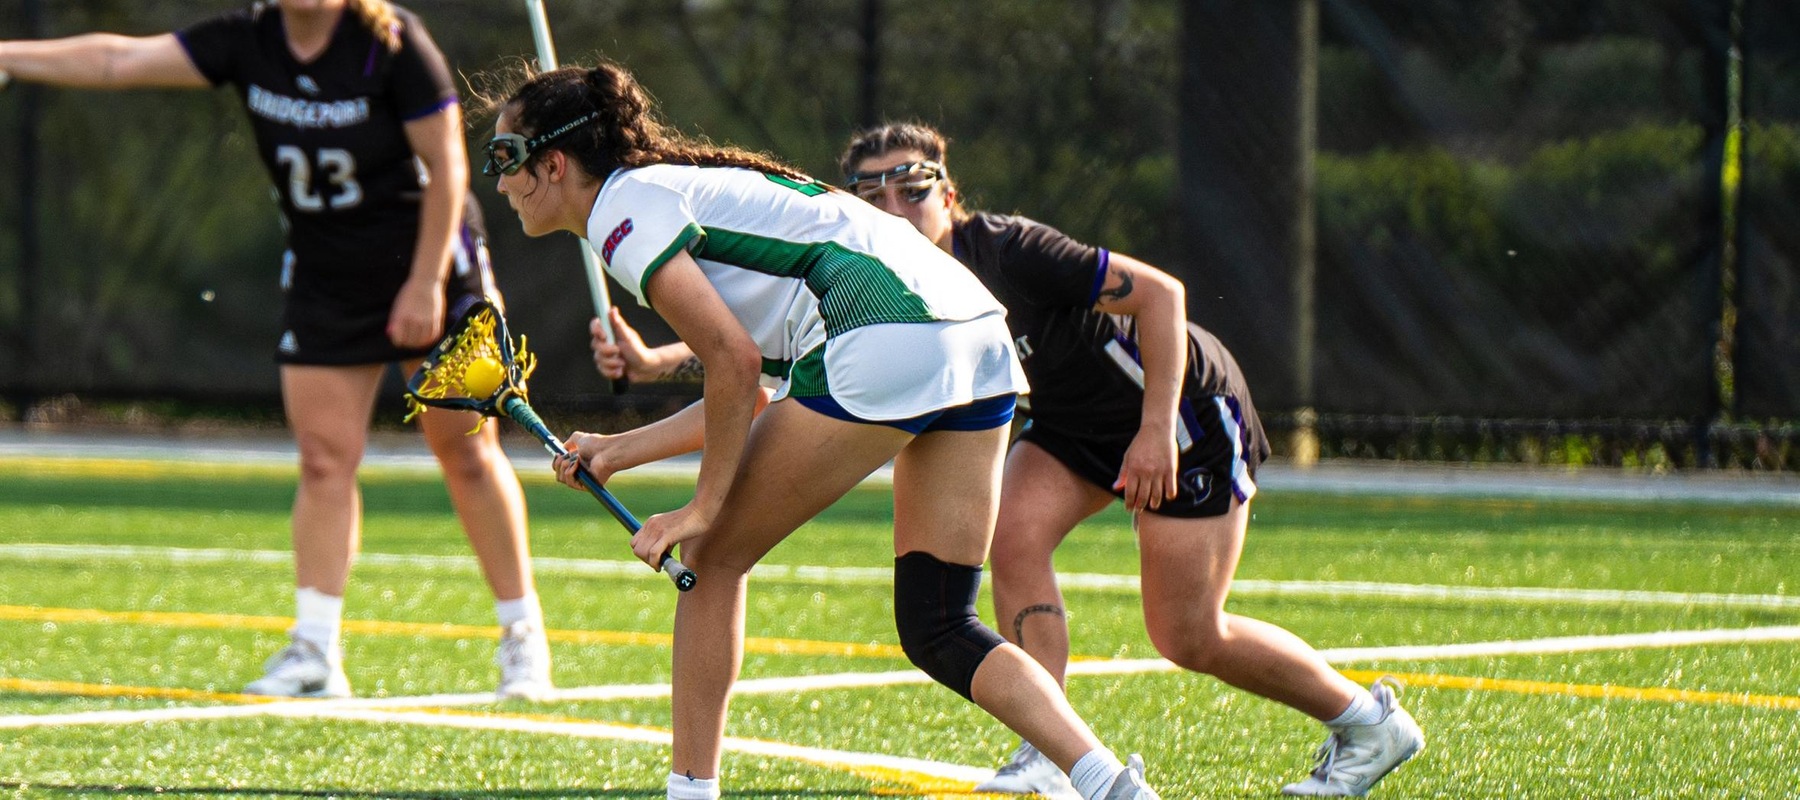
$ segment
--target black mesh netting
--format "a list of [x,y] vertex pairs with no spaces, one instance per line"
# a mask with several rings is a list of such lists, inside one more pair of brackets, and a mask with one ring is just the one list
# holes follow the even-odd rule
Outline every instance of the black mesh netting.
[[[778,155],[828,179],[847,134],[870,118],[922,118],[952,136],[952,169],[973,207],[1032,215],[1087,241],[1145,258],[1188,282],[1191,315],[1234,349],[1272,421],[1305,406],[1329,415],[1514,420],[1695,420],[1726,413],[1773,419],[1800,418],[1800,214],[1800,92],[1794,4],[1762,0],[1302,0],[1263,3],[1094,0],[957,2],[552,2],[548,5],[565,60],[605,52],[639,71],[678,127]],[[226,396],[273,405],[279,228],[237,104],[224,92],[76,92],[22,89],[0,96],[0,394],[92,393],[131,396]],[[610,404],[586,354],[587,301],[572,238],[524,239],[501,199],[478,177],[510,316],[543,357],[535,388],[542,403]],[[24,8],[38,9],[41,34],[165,32],[239,0],[0,0],[0,37],[26,36]],[[442,0],[417,7],[458,69],[471,74],[532,48],[519,4]],[[1744,52],[1742,171],[1723,169],[1733,42]],[[1713,354],[1725,306],[1735,302],[1735,370],[1714,372]],[[1723,230],[1738,231],[1737,292],[1721,298]],[[18,258],[26,203],[35,207],[39,244],[31,265]],[[657,342],[667,328],[620,293],[630,319]],[[635,398],[690,396],[694,390],[644,387]],[[34,106],[38,123],[29,142],[22,123]],[[1730,25],[1734,5],[1743,10],[1741,40]],[[28,154],[38,177],[25,197]]]
[[1739,234],[1738,307],[1735,389],[1738,412],[1745,417],[1793,419],[1800,414],[1800,5],[1772,0],[1748,0],[1745,11],[1744,142]]
[[1291,39],[1299,17],[1275,4],[1245,12],[1243,3],[1189,28],[1202,84],[1219,99],[1190,106],[1185,144],[1206,168],[1183,174],[1184,190],[1200,196],[1190,220],[1201,242],[1202,303],[1218,307],[1212,323],[1238,351],[1263,401],[1277,407],[1313,406],[1326,413],[1501,417],[1692,417],[1708,411],[1718,299],[1718,170],[1723,127],[1721,60],[1726,39],[1726,3],[1644,2],[1321,0],[1318,25],[1315,181],[1316,262],[1311,373],[1296,318],[1293,252],[1305,252],[1293,206],[1295,133],[1301,121],[1294,46],[1267,47]]

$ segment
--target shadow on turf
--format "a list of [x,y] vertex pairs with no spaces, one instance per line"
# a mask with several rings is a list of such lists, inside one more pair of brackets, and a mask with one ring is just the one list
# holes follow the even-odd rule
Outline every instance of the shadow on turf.
[[[183,796],[259,796],[378,799],[384,800],[496,800],[542,798],[664,798],[665,789],[622,790],[603,790],[587,788],[574,788],[562,790],[524,790],[416,791],[382,792],[332,790],[301,790],[260,787],[175,787],[171,786],[55,784],[22,782],[0,782],[0,791],[38,790],[57,794],[178,797]],[[843,797],[843,791],[752,790],[732,791],[733,797],[762,798]]]

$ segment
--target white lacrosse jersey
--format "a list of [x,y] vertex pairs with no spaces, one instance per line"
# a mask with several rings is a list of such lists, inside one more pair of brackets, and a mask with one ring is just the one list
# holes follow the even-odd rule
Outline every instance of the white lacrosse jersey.
[[[606,180],[588,220],[588,240],[611,274],[645,306],[653,305],[645,290],[655,272],[679,252],[687,251],[762,352],[765,374],[789,379],[780,396],[831,395],[852,412],[870,419],[896,419],[1025,388],[1017,368],[968,367],[969,375],[956,377],[959,358],[922,343],[917,353],[895,350],[896,338],[931,327],[870,330],[891,323],[954,323],[1005,315],[1004,309],[973,274],[901,218],[886,213],[848,193],[748,169],[655,164],[616,172]],[[890,368],[907,359],[921,360],[912,374],[932,373],[930,385],[870,386],[870,368],[885,361]],[[1011,340],[999,325],[999,347],[1011,352]]]

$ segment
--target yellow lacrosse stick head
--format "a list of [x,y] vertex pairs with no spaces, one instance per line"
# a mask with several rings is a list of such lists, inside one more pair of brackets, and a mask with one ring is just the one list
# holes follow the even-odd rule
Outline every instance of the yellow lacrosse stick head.
[[500,406],[509,395],[526,399],[526,381],[535,370],[536,360],[521,335],[516,349],[507,341],[505,323],[493,307],[483,301],[464,316],[458,331],[447,337],[426,359],[408,385],[406,421],[411,421],[430,408],[477,411],[482,415],[470,435],[479,432],[488,417],[500,415]]

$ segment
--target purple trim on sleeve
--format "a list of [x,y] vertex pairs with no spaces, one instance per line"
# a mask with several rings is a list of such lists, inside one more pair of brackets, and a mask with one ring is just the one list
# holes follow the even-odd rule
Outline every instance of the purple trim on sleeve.
[[457,97],[452,96],[441,100],[437,103],[431,106],[409,115],[403,117],[401,122],[410,122],[430,116],[450,106],[457,105],[459,101]]
[[1089,296],[1087,305],[1091,306],[1097,304],[1110,264],[1110,252],[1103,248],[1096,248],[1099,264]]
[[174,32],[175,37],[182,48],[191,65],[214,87],[219,86],[221,82],[217,80],[203,68],[193,52],[193,48],[187,39],[187,32],[183,30]]

